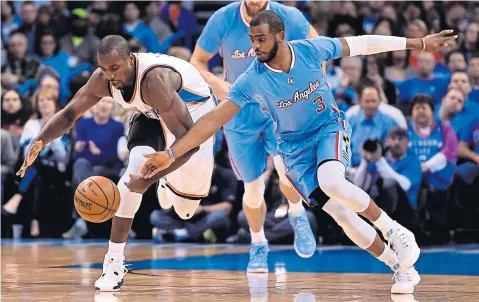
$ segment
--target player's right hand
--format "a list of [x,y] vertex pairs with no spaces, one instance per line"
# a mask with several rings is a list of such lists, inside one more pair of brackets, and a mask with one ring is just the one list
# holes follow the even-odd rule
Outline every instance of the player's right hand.
[[18,176],[22,177],[24,176],[27,169],[35,160],[42,149],[43,147],[43,142],[40,140],[31,143],[28,152],[22,165],[20,169],[16,174]]

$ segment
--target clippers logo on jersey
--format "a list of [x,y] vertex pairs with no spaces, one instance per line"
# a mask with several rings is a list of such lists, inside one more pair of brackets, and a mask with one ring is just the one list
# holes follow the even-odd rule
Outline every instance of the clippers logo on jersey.
[[[320,82],[321,81],[317,80],[314,82],[309,82],[309,87],[302,91],[298,90],[294,93],[293,98],[285,101],[283,100],[277,102],[277,107],[280,108],[286,108],[293,105],[299,101],[304,100],[308,100],[311,95],[320,87]],[[291,81],[292,83],[292,78]]]
[[253,48],[250,48],[248,52],[242,52],[239,50],[238,49],[234,50],[231,56],[234,59],[240,59],[254,57],[256,56],[255,51],[254,52]]

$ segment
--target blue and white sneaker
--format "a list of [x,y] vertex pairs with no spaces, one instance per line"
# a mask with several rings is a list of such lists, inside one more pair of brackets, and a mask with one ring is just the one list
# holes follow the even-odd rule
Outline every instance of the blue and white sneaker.
[[307,217],[306,211],[304,211],[298,216],[293,216],[289,213],[289,221],[293,228],[295,235],[294,243],[294,247],[298,255],[303,258],[309,258],[313,255],[316,250],[316,242]]
[[269,247],[267,243],[263,245],[257,245],[253,243],[251,243],[250,252],[250,260],[248,264],[247,271],[249,273],[267,273],[268,269],[267,258],[269,250]]

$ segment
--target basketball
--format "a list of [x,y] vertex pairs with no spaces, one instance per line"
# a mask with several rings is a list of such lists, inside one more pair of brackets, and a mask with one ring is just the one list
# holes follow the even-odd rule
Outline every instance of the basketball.
[[108,178],[100,176],[93,176],[86,179],[77,187],[74,198],[74,202],[76,210],[82,218],[89,222],[98,223],[104,222],[112,218],[118,209],[120,204],[120,196],[119,191],[115,183],[114,183]]

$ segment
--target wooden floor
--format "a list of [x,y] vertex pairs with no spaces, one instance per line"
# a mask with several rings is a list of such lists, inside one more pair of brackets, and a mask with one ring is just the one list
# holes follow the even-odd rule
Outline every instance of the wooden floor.
[[[121,293],[101,293],[94,291],[93,282],[99,277],[106,244],[98,242],[70,242],[58,241],[9,243],[4,241],[1,248],[2,288],[2,301],[181,301],[358,301],[479,301],[479,247],[462,250],[452,249],[439,249],[423,252],[418,267],[423,280],[413,295],[390,296],[391,273],[373,258],[363,252],[355,249],[334,247],[321,249],[310,259],[302,259],[296,256],[290,247],[274,247],[270,253],[270,274],[247,275],[244,270],[248,257],[248,247],[181,245],[163,246],[142,242],[130,244],[127,249],[127,263],[131,263],[131,273],[127,274]],[[446,274],[449,268],[451,275]],[[468,266],[461,269],[460,265]]]

